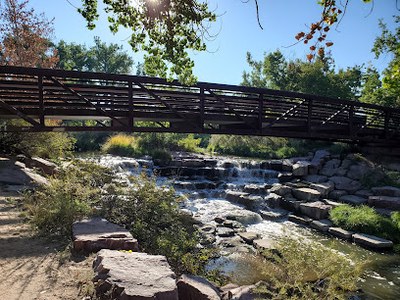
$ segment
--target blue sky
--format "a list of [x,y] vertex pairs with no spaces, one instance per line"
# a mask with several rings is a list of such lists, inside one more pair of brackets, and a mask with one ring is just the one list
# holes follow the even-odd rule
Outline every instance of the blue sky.
[[[264,30],[260,29],[257,23],[254,1],[236,0],[209,0],[210,7],[220,16],[211,29],[212,33],[218,34],[215,40],[208,42],[208,52],[200,53],[195,53],[191,55],[195,62],[195,75],[202,81],[236,84],[241,82],[243,70],[249,70],[246,61],[246,52],[250,51],[255,59],[262,59],[264,53],[279,49],[289,58],[304,58],[309,48],[302,44],[288,47],[295,42],[294,36],[300,31],[306,30],[306,25],[318,19],[320,9],[315,0],[259,0],[260,18]],[[372,12],[370,4],[365,4],[360,0],[350,0],[346,14],[337,30],[331,31],[330,38],[335,44],[331,49],[337,67],[344,68],[351,66],[371,63],[381,71],[391,59],[387,56],[375,61],[374,55],[371,51],[375,37],[381,34],[377,22],[381,17],[392,30],[395,26],[393,16],[399,14],[395,0],[375,0]],[[44,12],[49,19],[54,18],[55,36],[56,41],[63,39],[68,42],[84,43],[88,45],[92,45],[94,36],[99,36],[103,41],[121,44],[137,62],[142,60],[142,53],[132,53],[128,44],[129,32],[125,30],[115,35],[111,34],[103,14],[92,32],[85,27],[85,22],[72,5],[81,6],[81,0],[69,0],[70,4],[65,0],[30,0],[31,5],[38,12]]]

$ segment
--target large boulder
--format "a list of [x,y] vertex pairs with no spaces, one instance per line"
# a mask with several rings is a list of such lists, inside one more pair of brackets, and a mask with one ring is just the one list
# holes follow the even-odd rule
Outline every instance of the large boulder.
[[248,244],[252,244],[254,240],[261,238],[259,237],[261,236],[257,233],[253,232],[241,232],[237,234],[242,238],[244,242]]
[[58,172],[58,168],[56,164],[47,160],[37,157],[33,157],[31,158],[27,158],[23,161],[28,168],[35,168],[41,170],[44,174],[49,175],[53,175],[57,173]]
[[33,170],[26,168],[25,164],[19,161],[15,161],[8,158],[4,158],[0,157],[0,184],[12,185],[16,185],[28,187],[38,185],[48,185],[48,180],[44,177],[34,172]]
[[318,191],[314,189],[308,188],[295,188],[297,189],[293,189],[292,192],[293,196],[299,200],[306,201],[314,201],[319,199],[321,195],[322,194]]
[[286,196],[291,194],[291,192],[292,188],[288,186],[280,184],[274,184],[269,190],[270,193],[274,193],[280,196]]
[[368,204],[375,207],[393,210],[400,210],[400,197],[379,196],[370,196],[368,199]]
[[364,176],[370,172],[371,168],[368,166],[364,164],[356,164],[350,166],[348,171],[346,175],[348,177],[355,180],[360,180]]
[[361,189],[361,183],[358,181],[351,179],[347,177],[341,176],[332,176],[334,177],[330,177],[330,181],[332,181],[335,185],[335,189],[340,190],[344,190],[350,193],[353,193]]
[[375,187],[371,189],[374,195],[380,196],[399,197],[400,197],[400,188],[395,187],[391,186],[384,186],[380,187]]
[[99,251],[93,265],[95,276],[93,280],[95,284],[96,292],[100,299],[106,295],[107,299],[140,300],[178,300],[178,292],[175,280],[175,275],[171,269],[165,257],[160,255],[149,255],[145,253],[131,252],[133,253],[104,249]]
[[80,221],[74,223],[72,228],[73,234],[73,246],[76,251],[95,252],[102,249],[127,250],[138,251],[138,244],[137,240],[133,238],[130,232],[125,229],[102,218],[93,218],[91,219],[87,219]]
[[337,159],[334,159],[327,161],[323,167],[320,171],[320,174],[322,175],[329,176],[327,177],[332,176],[335,174],[341,163],[341,160]]
[[322,183],[315,183],[310,185],[310,188],[314,189],[321,193],[321,196],[324,197],[328,196],[328,195],[332,190],[333,192],[334,187],[334,183],[330,181]]
[[306,161],[299,161],[293,165],[293,168],[292,175],[298,177],[305,176],[309,174],[309,170],[310,162]]
[[328,179],[328,177],[323,175],[309,175],[305,177],[304,180],[309,182],[312,183],[322,183],[327,181]]
[[220,300],[221,298],[219,292],[215,286],[205,279],[197,276],[183,274],[179,279],[177,283],[179,299],[196,300]]
[[331,207],[332,206],[328,205],[321,201],[314,201],[316,202],[304,203],[300,204],[300,212],[305,215],[311,218],[319,220],[328,218]]

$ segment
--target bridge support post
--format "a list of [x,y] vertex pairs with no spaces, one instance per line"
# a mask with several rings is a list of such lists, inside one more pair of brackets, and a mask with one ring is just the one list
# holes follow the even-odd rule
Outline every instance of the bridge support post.
[[129,107],[128,118],[127,123],[128,121],[127,127],[128,125],[128,130],[131,132],[133,132],[134,124],[134,113],[133,94],[133,85],[132,80],[129,80],[128,83],[128,101]]
[[39,74],[38,79],[39,101],[40,119],[40,124],[41,126],[45,126],[45,116],[44,105],[44,101],[43,82],[43,76]]
[[264,95],[261,93],[259,96],[259,103],[258,120],[258,125],[260,134],[262,134],[263,126],[262,127],[264,112],[264,103],[263,99]]
[[205,97],[204,93],[205,91],[203,87],[201,87],[200,90],[200,124],[201,132],[204,132],[204,128],[205,116],[204,117],[205,111]]

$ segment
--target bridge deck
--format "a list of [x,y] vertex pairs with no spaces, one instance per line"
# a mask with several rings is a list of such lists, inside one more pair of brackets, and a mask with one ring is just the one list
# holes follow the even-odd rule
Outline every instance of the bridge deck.
[[[0,66],[0,118],[24,119],[23,125],[0,128],[4,131],[90,131],[183,132],[258,135],[350,141],[360,141],[384,143],[400,143],[400,109],[392,109],[370,104],[298,93],[266,89],[208,83],[200,83],[190,87],[156,78],[109,74],[15,67]],[[52,118],[63,122],[51,122]]]

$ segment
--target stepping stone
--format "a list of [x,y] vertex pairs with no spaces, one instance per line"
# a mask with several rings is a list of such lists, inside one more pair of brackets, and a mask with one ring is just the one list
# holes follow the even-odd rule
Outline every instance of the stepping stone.
[[400,210],[400,197],[379,196],[378,196],[370,196],[368,199],[368,204],[375,207],[388,209],[393,210]]
[[353,205],[360,205],[365,204],[367,203],[367,199],[364,198],[359,196],[353,195],[344,195],[339,198],[339,202],[340,200],[341,202]]
[[321,195],[322,194],[318,191],[314,189],[308,188],[299,188],[291,190],[294,197],[300,200],[307,201],[314,201],[319,199]]
[[208,300],[220,300],[221,298],[218,291],[216,287],[207,280],[198,276],[189,275],[183,274],[179,279],[177,283],[179,299],[185,299]]
[[258,233],[252,232],[241,232],[237,234],[248,244],[253,244],[253,242],[254,240],[259,239],[260,235]]
[[131,233],[127,230],[102,218],[93,218],[91,219],[87,219],[74,223],[72,228],[73,234],[73,246],[76,251],[92,252],[96,252],[102,249],[127,250],[138,251],[138,241],[132,237]]
[[308,217],[304,217],[295,215],[294,214],[290,214],[288,217],[288,220],[293,222],[305,225],[309,225],[312,221],[312,219]]
[[217,230],[217,235],[221,237],[231,237],[235,235],[235,230],[232,229],[227,227],[218,227]]
[[382,238],[371,235],[363,234],[358,234],[360,233],[356,234],[353,234],[353,239],[356,244],[373,249],[381,249],[379,250],[386,249],[391,249],[393,246],[393,242]]
[[101,298],[107,295],[107,299],[151,300],[155,299],[166,300],[178,300],[178,292],[175,280],[175,274],[171,269],[165,257],[160,255],[149,255],[145,253],[131,252],[133,253],[104,249],[98,252],[93,266],[95,274],[94,280],[97,296]]
[[304,203],[300,204],[300,210],[301,214],[303,214],[311,218],[319,220],[328,218],[329,214],[330,209],[331,211],[331,206],[324,203],[324,202],[320,201],[316,201],[314,202],[308,203]]
[[328,230],[329,233],[333,235],[342,239],[349,240],[353,239],[352,238],[353,232],[343,229],[339,227],[330,227]]
[[326,219],[322,220],[315,220],[310,223],[310,227],[314,228],[315,229],[322,232],[328,232],[329,228],[334,224],[332,222]]

